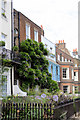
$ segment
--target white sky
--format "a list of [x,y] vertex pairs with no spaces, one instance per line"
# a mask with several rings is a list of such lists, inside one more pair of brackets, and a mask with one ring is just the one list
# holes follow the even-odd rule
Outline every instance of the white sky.
[[71,52],[74,48],[78,48],[78,1],[80,0],[13,0],[13,7],[17,10],[21,12],[34,22],[40,26],[41,25],[43,25],[43,28],[45,33],[45,37],[53,42],[54,43],[59,41],[57,40],[64,40],[67,44],[66,48],[67,47]]

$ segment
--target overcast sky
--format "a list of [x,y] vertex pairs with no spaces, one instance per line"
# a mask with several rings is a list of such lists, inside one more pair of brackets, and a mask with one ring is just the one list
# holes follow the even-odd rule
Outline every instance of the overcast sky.
[[24,14],[25,15],[34,22],[40,26],[41,25],[43,25],[43,28],[45,33],[45,37],[53,42],[54,43],[59,41],[57,40],[63,40],[67,43],[67,47],[71,52],[74,48],[78,48],[78,0],[13,0],[13,7]]

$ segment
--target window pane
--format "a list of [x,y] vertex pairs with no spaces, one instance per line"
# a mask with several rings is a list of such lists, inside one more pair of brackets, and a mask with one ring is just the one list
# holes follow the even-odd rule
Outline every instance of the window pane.
[[1,35],[1,40],[4,41],[5,41],[6,35],[2,34]]
[[38,42],[38,32],[34,30],[34,40]]
[[26,39],[30,38],[29,37],[29,25],[26,25]]

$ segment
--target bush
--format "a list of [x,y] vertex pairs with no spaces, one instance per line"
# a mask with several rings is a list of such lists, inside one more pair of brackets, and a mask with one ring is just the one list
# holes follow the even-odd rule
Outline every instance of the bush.
[[19,50],[18,46],[14,46],[13,49],[13,51],[18,51]]

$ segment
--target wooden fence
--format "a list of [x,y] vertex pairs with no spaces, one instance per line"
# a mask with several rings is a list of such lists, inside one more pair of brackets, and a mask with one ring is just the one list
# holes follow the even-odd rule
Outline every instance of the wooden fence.
[[55,107],[51,104],[47,104],[31,103],[3,103],[2,106],[2,119],[0,120],[54,120],[52,119],[57,120],[64,120],[65,117],[66,120],[77,113],[79,113],[80,111],[80,100],[76,100],[75,102],[72,102],[60,105],[54,108]]

